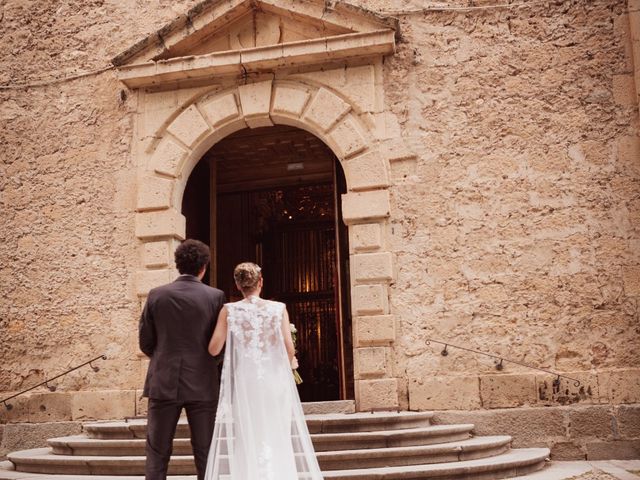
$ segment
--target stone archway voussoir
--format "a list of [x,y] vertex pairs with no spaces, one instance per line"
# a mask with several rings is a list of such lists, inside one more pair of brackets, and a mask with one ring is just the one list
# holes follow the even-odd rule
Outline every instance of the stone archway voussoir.
[[207,134],[210,129],[209,124],[194,104],[192,104],[179,115],[174,120],[167,128],[167,131],[186,146],[191,147]]
[[310,103],[304,114],[303,120],[314,125],[323,132],[329,131],[345,115],[351,110],[351,106],[335,94],[324,88],[319,88]]
[[286,85],[280,85],[276,84],[275,88],[273,104],[271,110],[271,116],[283,116],[298,119],[302,114],[308,102],[311,95],[309,91],[305,88],[298,88]]
[[160,142],[151,158],[151,170],[161,174],[164,174],[173,177],[178,177],[182,168],[184,162],[189,152],[169,138],[165,138]]
[[328,136],[329,141],[337,156],[342,160],[349,158],[363,151],[367,148],[367,142],[362,128],[357,120],[353,116],[348,115],[339,122],[330,132]]
[[238,92],[243,116],[247,124],[251,128],[274,126],[270,117],[270,113],[272,89],[272,80],[238,86]]
[[204,114],[213,128],[219,128],[224,124],[237,118],[240,116],[237,100],[237,92],[234,88],[234,91],[206,98],[197,103],[198,107]]

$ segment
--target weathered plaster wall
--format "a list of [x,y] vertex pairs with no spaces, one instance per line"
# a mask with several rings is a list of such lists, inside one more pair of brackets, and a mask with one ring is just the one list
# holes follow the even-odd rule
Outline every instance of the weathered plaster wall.
[[[0,391],[9,392],[25,388],[61,370],[103,353],[108,354],[109,362],[98,362],[99,374],[87,368],[74,372],[58,383],[59,391],[90,389],[133,389],[139,387],[140,379],[136,342],[136,322],[139,306],[132,282],[131,265],[137,263],[137,246],[134,236],[135,172],[130,153],[133,100],[120,97],[121,86],[112,71],[97,76],[32,89],[0,91],[0,211],[2,227],[0,231]],[[25,2],[21,0],[2,2],[0,45],[5,54],[0,61],[0,81],[1,85],[46,79],[104,67],[110,58],[185,10],[196,2],[148,2],[133,9],[129,2],[78,1],[54,2]],[[80,414],[69,398],[60,398],[58,415],[64,420]],[[39,404],[33,406],[33,421],[42,416]],[[16,407],[8,414],[24,417],[24,409]]]
[[[391,292],[392,311],[400,320],[400,339],[396,354],[396,368],[406,373],[410,408],[487,408],[579,401],[622,403],[639,400],[638,299],[640,292],[640,205],[638,115],[625,2],[566,2],[562,5],[476,15],[432,13],[423,17],[408,17],[403,23],[404,42],[385,68],[388,107],[398,116],[403,133],[417,154],[417,161],[392,164],[392,243],[397,256],[398,278]],[[549,377],[510,366],[498,377],[491,360],[452,350],[448,357],[439,356],[442,345],[424,346],[424,337],[448,341],[576,375],[585,383],[585,393],[572,396],[574,386],[563,384],[572,392],[563,400],[538,390],[549,387]]]
[[[363,345],[372,345],[358,357],[369,403],[415,409],[488,409],[581,403],[604,404],[598,411],[606,417],[609,406],[640,402],[640,360],[637,347],[640,283],[640,145],[629,26],[625,1],[555,2],[526,9],[417,14],[401,18],[402,39],[395,56],[386,59],[383,70],[386,109],[397,117],[387,125],[414,154],[390,162],[391,218],[381,240],[394,255],[395,279],[389,290],[389,315],[370,317],[355,325]],[[0,353],[0,391],[15,391],[103,351],[110,357],[97,374],[85,369],[66,377],[56,394],[38,394],[22,399],[11,412],[0,411],[0,421],[44,422],[133,415],[143,410],[136,397],[145,363],[136,354],[136,326],[139,304],[133,277],[140,259],[134,224],[136,170],[130,145],[138,96],[122,96],[113,71],[95,77],[25,90],[0,91],[1,210],[0,253]],[[0,46],[11,53],[0,58],[0,83],[20,82],[102,67],[115,55],[197,2],[149,2],[134,10],[119,2],[67,2],[57,7],[6,0],[2,17]],[[513,366],[498,374],[490,361],[453,351],[446,357],[439,356],[440,346],[424,346],[425,337],[449,341],[566,372],[584,381],[583,391],[568,384],[554,393],[550,379]],[[358,2],[369,9],[406,9],[403,1]],[[364,245],[380,232],[362,227],[351,231]],[[398,397],[389,396],[387,377],[398,379]],[[584,454],[585,441],[564,448],[574,456]],[[637,445],[637,428],[620,430]],[[567,437],[559,433],[547,443],[566,443]]]

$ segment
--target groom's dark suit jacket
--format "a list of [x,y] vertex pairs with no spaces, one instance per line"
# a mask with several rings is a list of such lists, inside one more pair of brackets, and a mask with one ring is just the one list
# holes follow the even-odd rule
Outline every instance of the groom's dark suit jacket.
[[216,359],[208,353],[208,346],[220,311],[226,299],[222,291],[205,285],[196,277],[189,275],[182,275],[172,283],[150,290],[139,324],[139,339],[140,349],[151,358],[142,395],[159,400],[201,401],[217,400],[219,391],[219,376]]

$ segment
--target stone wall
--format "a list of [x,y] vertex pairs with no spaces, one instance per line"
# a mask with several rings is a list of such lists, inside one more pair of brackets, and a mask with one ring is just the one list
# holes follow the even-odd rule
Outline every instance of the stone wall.
[[[387,297],[375,299],[390,314],[362,316],[355,323],[356,363],[366,407],[398,405],[406,409],[468,410],[541,407],[581,412],[591,408],[614,415],[640,401],[640,356],[638,349],[640,278],[640,140],[627,7],[623,0],[583,2],[567,0],[518,9],[402,15],[397,53],[385,59],[381,77],[388,126],[408,153],[389,156],[391,209],[385,231],[363,224],[350,226],[352,248],[364,253],[384,244],[392,254],[394,269]],[[136,327],[140,306],[134,276],[146,253],[135,236],[136,171],[131,142],[139,98],[126,89],[110,71],[86,78],[27,89],[0,90],[0,213],[3,228],[0,232],[0,392],[11,393],[104,352],[108,357],[97,374],[82,368],[59,382],[57,393],[35,393],[16,401],[11,411],[0,410],[0,423],[80,422],[87,419],[132,416],[145,412],[138,395],[146,362],[137,354]],[[0,57],[0,85],[33,81],[104,67],[109,59],[195,5],[196,1],[146,2],[131,10],[127,2],[66,2],[56,6],[8,0],[2,5],[0,46],[12,54]],[[564,381],[554,390],[551,377],[509,364],[499,373],[488,359],[450,349],[448,357],[440,356],[441,346],[424,344],[427,338],[451,342],[563,372],[582,381],[580,386]],[[576,430],[557,435],[574,446],[574,458],[587,452],[591,436],[575,441]],[[412,8],[400,1],[354,2],[373,10]],[[372,290],[362,284],[353,291],[358,300]],[[352,264],[366,279],[370,265]],[[640,438],[633,428],[624,440]]]
[[[135,169],[131,162],[132,114],[135,104],[111,71],[97,76],[30,89],[0,91],[0,211],[2,227],[0,235],[0,391],[9,392],[20,390],[103,353],[108,356],[108,361],[95,363],[102,368],[97,374],[85,367],[56,382],[59,391],[134,389],[140,386],[141,360],[137,353],[136,329],[140,306],[133,283],[131,266],[138,262],[138,246],[134,236]],[[53,3],[10,1],[0,4],[1,44],[6,53],[0,61],[0,85],[42,80],[105,67],[110,58],[196,3],[184,1],[148,2],[131,10],[129,2],[71,1]],[[74,410],[71,400],[58,396],[55,402],[65,413]],[[18,415],[19,407],[8,413]]]
[[[413,409],[468,409],[575,403],[623,403],[640,401],[638,334],[639,329],[640,189],[640,146],[629,25],[624,2],[563,2],[537,8],[469,14],[437,13],[406,17],[402,22],[403,42],[384,67],[388,109],[398,117],[402,134],[418,157],[391,165],[391,227],[389,237],[396,255],[397,279],[390,292],[391,310],[399,321],[394,367],[406,383],[401,389],[401,402]],[[425,338],[442,340],[570,374],[583,381],[583,389],[563,395],[549,394],[550,379],[510,364],[501,372],[496,371],[492,360],[449,348],[449,356],[441,356],[442,345],[425,345]]]

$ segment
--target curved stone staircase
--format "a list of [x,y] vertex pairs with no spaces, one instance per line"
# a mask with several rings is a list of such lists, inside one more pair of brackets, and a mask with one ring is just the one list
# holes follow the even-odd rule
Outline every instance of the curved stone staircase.
[[[325,479],[343,480],[402,479],[466,479],[485,480],[515,477],[541,469],[550,451],[544,448],[510,449],[511,436],[472,436],[473,425],[431,425],[432,412],[385,412],[381,413],[347,413],[307,414],[307,422]],[[97,478],[143,479],[146,419],[137,419],[128,421],[89,423],[84,426],[85,435],[49,439],[49,448],[32,449],[8,454],[9,462],[0,463],[0,480],[9,479],[66,479]],[[189,441],[189,430],[185,420],[181,418],[177,431],[169,473],[174,478],[196,479]]]

